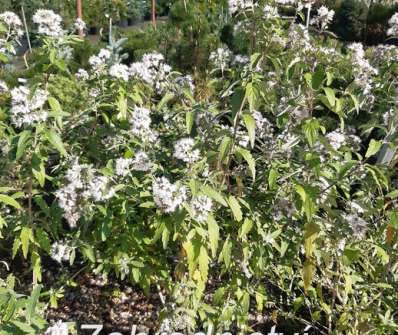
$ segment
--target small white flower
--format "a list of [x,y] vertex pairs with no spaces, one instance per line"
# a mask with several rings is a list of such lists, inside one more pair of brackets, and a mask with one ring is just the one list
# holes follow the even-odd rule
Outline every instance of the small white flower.
[[132,161],[132,169],[138,171],[149,171],[152,167],[152,163],[146,153],[142,151],[137,151],[135,154],[134,158]]
[[353,214],[349,214],[345,216],[345,220],[347,221],[351,228],[355,236],[355,237],[360,238],[364,237],[368,228],[369,223],[357,215]]
[[334,131],[327,134],[326,137],[333,148],[334,150],[338,150],[346,141],[346,137],[341,133],[337,131]]
[[174,157],[183,161],[187,163],[193,163],[199,160],[200,158],[200,151],[197,149],[193,149],[193,148],[195,144],[194,140],[191,138],[182,138],[175,143],[174,148]]
[[235,14],[237,12],[241,10],[243,11],[244,10],[253,9],[255,5],[253,0],[228,0],[229,11],[231,14]]
[[9,90],[9,89],[6,83],[2,80],[0,80],[0,93],[8,92]]
[[167,213],[171,213],[181,206],[184,201],[186,201],[187,195],[186,196],[187,191],[185,187],[170,183],[168,179],[164,177],[154,179],[152,188],[154,200],[156,204],[163,212]]
[[387,32],[387,35],[392,36],[397,36],[398,34],[398,12],[397,12],[390,18],[388,22],[390,27]]
[[75,75],[78,80],[80,80],[85,81],[89,79],[89,75],[87,71],[83,69],[80,68]]
[[57,323],[50,327],[46,330],[45,335],[67,335],[69,334],[68,329],[68,324],[61,321],[58,321]]
[[9,37],[12,36],[19,38],[22,34],[23,35],[22,27],[22,23],[19,17],[14,13],[10,11],[6,11],[0,14],[0,21],[3,21],[8,27],[8,31]]
[[130,167],[133,159],[119,158],[116,160],[116,174],[123,177],[127,176],[130,171]]
[[42,9],[38,9],[35,13],[32,19],[34,23],[38,24],[38,33],[52,37],[59,37],[63,35],[62,26],[61,28],[62,19],[59,15],[54,13],[54,11],[50,10]]
[[195,220],[199,222],[203,222],[207,220],[208,216],[212,209],[213,202],[210,198],[206,196],[201,195],[194,198],[191,205],[193,212]]
[[75,30],[79,31],[83,31],[87,28],[86,24],[81,18],[77,18],[75,22],[74,21],[74,26]]
[[47,111],[42,110],[42,108],[46,102],[48,97],[48,92],[41,89],[37,89],[32,96],[30,90],[25,86],[20,86],[11,90],[11,94],[12,102],[12,106],[10,111],[12,124],[13,122],[17,127],[21,127],[25,125],[29,126],[37,122],[42,122],[46,120],[48,116]]
[[278,13],[278,9],[279,8],[268,5],[265,5],[263,12],[264,12],[264,17],[266,20],[273,19],[279,16]]
[[128,66],[127,66],[123,64],[115,64],[111,66],[109,70],[109,75],[116,78],[121,79],[125,81],[128,81],[130,73]]
[[89,58],[89,64],[91,65],[92,69],[96,75],[100,75],[104,72],[106,65],[108,61],[111,57],[111,53],[110,50],[106,49],[101,49],[98,55],[94,55]]
[[327,28],[329,24],[333,21],[334,14],[335,14],[334,10],[329,10],[326,6],[322,6],[317,10],[317,14],[314,19],[311,20],[311,23],[317,25],[323,30]]
[[71,252],[73,249],[69,244],[69,243],[61,241],[57,241],[52,244],[50,254],[53,259],[59,263],[62,263],[63,261],[67,262],[69,261]]
[[218,48],[217,50],[211,53],[209,59],[216,67],[221,69],[223,71],[227,66],[230,60],[231,56],[231,51],[227,48]]

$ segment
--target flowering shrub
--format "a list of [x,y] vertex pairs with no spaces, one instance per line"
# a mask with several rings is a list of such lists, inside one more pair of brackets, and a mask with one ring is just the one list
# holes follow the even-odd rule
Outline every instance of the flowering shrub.
[[[368,333],[390,334],[398,329],[396,321],[398,220],[395,161],[397,106],[397,48],[380,46],[365,50],[360,43],[343,46],[325,32],[334,13],[321,6],[315,18],[305,21],[308,27],[296,23],[296,18],[277,14],[287,5],[305,20],[304,6],[293,1],[261,2],[229,1],[231,21],[235,25],[234,36],[247,43],[249,54],[235,55],[224,46],[210,54],[211,74],[207,84],[214,93],[210,98],[203,98],[192,77],[176,72],[159,52],[148,53],[135,63],[123,65],[121,56],[111,46],[90,57],[89,68],[72,72],[70,53],[78,39],[64,34],[57,14],[41,11],[35,17],[44,36],[39,60],[33,65],[34,73],[24,84],[2,88],[7,98],[0,123],[1,157],[1,232],[4,240],[12,244],[12,257],[21,252],[31,263],[34,282],[41,282],[42,259],[48,256],[66,266],[79,257],[97,273],[110,274],[135,282],[147,291],[152,287],[160,287],[168,293],[165,301],[163,330],[180,330],[213,324],[220,330],[235,325],[246,331],[252,316],[261,321],[271,314],[274,321],[281,319],[312,326],[318,333]],[[59,92],[59,82],[67,81],[75,90]]]

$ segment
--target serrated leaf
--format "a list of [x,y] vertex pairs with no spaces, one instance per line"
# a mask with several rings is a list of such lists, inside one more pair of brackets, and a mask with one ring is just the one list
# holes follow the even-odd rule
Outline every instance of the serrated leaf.
[[253,226],[253,221],[247,218],[245,218],[244,222],[240,230],[239,238],[243,238],[249,233]]
[[194,115],[195,115],[193,111],[188,111],[186,114],[186,126],[187,134],[189,134],[191,133],[194,121]]
[[309,260],[305,261],[304,266],[302,270],[302,273],[304,285],[304,290],[307,292],[311,285],[312,281],[315,271],[315,267]]
[[28,254],[30,241],[33,240],[33,233],[31,228],[24,226],[26,227],[23,227],[20,234],[20,238],[22,246],[23,255],[26,260]]
[[229,206],[228,205],[225,199],[221,194],[211,187],[207,185],[203,185],[201,188],[201,191],[207,196],[211,198],[219,203],[225,207]]
[[330,105],[330,106],[334,107],[336,103],[336,99],[334,90],[332,88],[328,87],[324,87],[323,89],[326,95],[328,101]]
[[230,195],[227,200],[230,208],[236,221],[238,221],[238,222],[242,220],[243,216],[239,202],[237,200],[234,196]]
[[230,137],[226,136],[225,135],[222,140],[219,147],[218,161],[220,165],[223,162],[227,155],[232,145],[232,140]]
[[35,312],[35,308],[37,304],[40,294],[42,287],[42,285],[35,285],[29,298],[27,302],[26,309],[26,318],[28,323],[30,324]]
[[247,163],[249,167],[249,169],[254,183],[256,176],[256,172],[255,161],[252,155],[248,150],[238,147],[236,150],[238,154],[242,156]]
[[31,131],[27,130],[26,130],[21,133],[20,133],[17,146],[16,156],[16,160],[20,159],[23,155],[25,152],[29,139],[30,139]]
[[203,282],[207,281],[208,276],[209,260],[208,254],[206,249],[203,245],[202,247],[201,245],[198,259],[199,269]]
[[256,124],[254,119],[252,115],[250,114],[243,114],[243,120],[247,129],[251,145],[252,149],[254,147],[256,130]]
[[47,140],[52,144],[54,148],[58,150],[61,154],[61,155],[66,156],[67,154],[67,153],[64,147],[62,140],[58,134],[53,130],[49,129],[51,130],[46,131],[45,135],[46,135]]
[[208,227],[208,232],[210,244],[210,246],[212,253],[212,258],[216,257],[217,250],[219,241],[219,227],[217,223],[212,215],[208,215],[207,221]]
[[366,153],[365,156],[367,158],[376,154],[380,149],[382,145],[382,143],[383,142],[372,139],[371,139]]
[[21,209],[21,207],[19,203],[16,200],[9,196],[2,194],[0,194],[0,202],[5,203],[7,205],[9,205],[17,209]]

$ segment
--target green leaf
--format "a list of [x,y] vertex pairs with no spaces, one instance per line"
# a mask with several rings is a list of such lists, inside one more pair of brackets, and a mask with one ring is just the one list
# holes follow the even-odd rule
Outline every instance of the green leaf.
[[226,136],[224,136],[220,144],[219,149],[218,160],[219,164],[221,164],[227,156],[228,153],[232,145],[232,140],[230,137]]
[[260,92],[257,86],[254,86],[256,85],[252,83],[248,83],[246,86],[245,95],[249,103],[250,109],[252,112],[255,108],[255,106],[259,97],[260,97]]
[[195,115],[193,111],[188,111],[186,114],[186,129],[188,134],[190,134],[192,130],[192,128],[194,121],[194,117]]
[[160,110],[164,107],[164,105],[168,103],[169,101],[173,99],[175,95],[173,93],[169,92],[167,92],[160,101],[157,106],[157,109]]
[[253,221],[247,218],[245,218],[244,222],[240,230],[239,238],[243,238],[249,233],[253,226]]
[[248,131],[249,138],[250,138],[251,147],[253,148],[254,146],[255,140],[255,136],[256,124],[254,119],[252,115],[245,113],[247,114],[243,114],[243,120]]
[[303,279],[304,283],[304,290],[307,292],[311,285],[312,281],[315,271],[315,267],[309,260],[305,261],[304,266],[302,272]]
[[31,295],[28,300],[26,308],[26,318],[28,323],[30,324],[33,316],[34,316],[35,312],[35,308],[37,304],[40,294],[42,287],[42,285],[35,285],[32,291]]
[[268,179],[268,183],[271,190],[272,190],[276,189],[278,176],[279,176],[278,172],[274,169],[271,169],[269,172]]
[[211,187],[207,185],[203,185],[201,188],[201,191],[207,196],[211,198],[219,203],[225,207],[229,206],[228,205],[225,199],[221,194]]
[[217,250],[219,241],[219,227],[217,223],[212,215],[208,215],[207,223],[208,225],[208,232],[210,244],[210,246],[212,253],[212,258],[216,257]]
[[208,277],[209,259],[207,251],[205,247],[201,245],[200,249],[199,258],[198,256],[199,269],[203,282],[205,282],[206,281]]
[[17,201],[11,197],[3,194],[0,194],[0,202],[4,203],[13,207],[17,209],[21,209],[21,207]]
[[242,214],[241,207],[237,200],[234,196],[230,195],[227,200],[230,208],[231,208],[233,215],[236,221],[241,221],[243,217]]
[[236,150],[239,155],[241,155],[248,164],[251,175],[253,179],[253,183],[255,181],[256,173],[255,161],[251,153],[247,150],[240,147],[239,146]]
[[96,261],[96,259],[94,251],[92,247],[87,245],[85,246],[83,246],[81,250],[82,250],[83,255],[89,259],[92,263],[95,263]]
[[27,130],[21,132],[19,136],[17,147],[16,158],[17,160],[21,158],[24,154],[29,140],[30,139],[31,131]]
[[128,105],[127,104],[127,99],[125,96],[124,92],[121,91],[118,97],[117,104],[118,109],[119,113],[118,112],[117,118],[121,120],[126,120],[127,118]]
[[48,102],[52,111],[56,114],[54,115],[62,115],[62,108],[58,100],[53,97],[49,97],[48,100]]
[[20,236],[22,246],[23,255],[26,259],[28,254],[29,249],[29,245],[31,240],[33,241],[33,233],[31,228],[25,226],[25,227],[22,228]]
[[229,238],[229,236],[224,243],[220,256],[219,261],[222,259],[227,269],[228,268],[229,268],[231,261],[231,254],[232,244]]
[[336,103],[336,99],[334,90],[332,88],[328,87],[324,87],[323,89],[326,95],[328,101],[330,105],[330,106],[334,107]]
[[242,310],[245,314],[248,313],[250,306],[250,296],[248,292],[244,292],[243,296],[242,297],[241,304]]
[[382,143],[381,141],[377,141],[373,139],[371,139],[368,149],[365,156],[367,158],[374,155],[375,154],[379,151],[382,145]]
[[64,147],[62,140],[59,135],[55,131],[50,129],[51,130],[46,131],[45,135],[47,139],[63,156],[67,156],[67,153]]

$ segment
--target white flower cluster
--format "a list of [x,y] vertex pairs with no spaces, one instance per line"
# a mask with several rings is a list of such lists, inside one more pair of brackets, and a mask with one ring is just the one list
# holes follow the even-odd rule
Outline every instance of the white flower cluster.
[[109,178],[105,176],[100,176],[95,174],[91,166],[84,164],[80,165],[77,158],[72,163],[71,167],[66,173],[66,179],[69,183],[55,192],[59,205],[64,211],[64,217],[68,222],[71,228],[76,227],[77,222],[80,218],[84,204],[83,202],[91,199],[98,202],[107,200],[111,198],[115,195],[114,189],[109,186]]
[[390,27],[387,32],[387,35],[392,36],[398,36],[398,12],[397,12],[390,18],[388,22]]
[[94,55],[89,58],[89,63],[92,68],[92,69],[96,75],[100,75],[104,73],[105,68],[108,61],[111,57],[111,53],[110,50],[106,49],[101,49],[98,54],[99,55]]
[[276,0],[275,2],[280,5],[285,5],[283,6],[289,5],[293,5],[297,3],[297,0]]
[[0,93],[8,92],[9,90],[9,89],[6,83],[2,80],[0,80]]
[[52,258],[59,263],[62,263],[63,261],[68,262],[70,258],[70,255],[73,249],[74,248],[70,246],[70,244],[64,241],[57,241],[52,244],[50,253],[51,257]]
[[345,215],[345,219],[348,223],[354,234],[356,238],[363,238],[368,228],[369,223],[362,218],[355,214],[347,214],[349,215]]
[[198,149],[194,149],[195,143],[193,139],[191,138],[182,138],[175,143],[174,148],[174,157],[183,161],[187,163],[193,163],[199,160],[200,158],[200,152]]
[[120,79],[127,82],[129,78],[130,74],[129,68],[128,66],[123,64],[118,63],[113,65],[112,65],[109,70],[109,74],[110,76],[115,78]]
[[150,126],[152,121],[150,115],[151,113],[149,109],[142,107],[135,107],[132,115],[129,120],[131,127],[131,131],[133,135],[145,141],[152,142],[156,142],[158,136],[157,132],[153,131]]
[[59,321],[52,326],[48,328],[44,334],[47,335],[67,335],[69,334],[68,329],[68,324],[61,321]]
[[265,5],[264,8],[263,12],[264,14],[264,19],[268,20],[271,19],[277,18],[279,16],[278,12],[278,8],[273,6],[267,5]]
[[256,130],[260,138],[264,138],[267,137],[272,136],[273,131],[272,128],[272,124],[264,117],[263,117],[261,113],[255,110],[252,114],[256,124]]
[[63,32],[61,24],[62,23],[62,19],[60,15],[54,13],[54,11],[50,10],[42,9],[38,9],[35,13],[32,18],[33,22],[39,26],[38,29],[39,34],[41,34],[52,37],[59,37],[63,35]]
[[82,31],[86,30],[87,26],[85,22],[80,18],[77,18],[74,23],[74,29],[78,31]]
[[185,76],[178,76],[175,80],[175,84],[176,84],[178,88],[177,93],[181,91],[180,88],[188,88],[193,94],[195,91],[195,87],[192,76],[191,75],[187,75]]
[[116,175],[124,177],[128,175],[130,171],[130,167],[131,165],[132,159],[126,158],[118,158],[116,161],[116,165],[115,169]]
[[152,164],[153,165],[148,156],[145,152],[141,151],[137,151],[139,152],[136,152],[134,157],[132,161],[132,169],[138,171],[144,171],[142,172],[148,171],[152,168]]
[[378,74],[378,70],[371,66],[369,62],[365,57],[365,52],[361,43],[353,43],[348,47],[352,52],[352,61],[356,68],[356,73],[355,82],[359,87],[363,89],[364,96],[371,93],[373,81],[372,77]]
[[228,0],[228,2],[229,10],[230,14],[235,14],[236,12],[245,10],[252,9],[254,8],[254,4],[253,0]]
[[193,198],[192,201],[191,205],[193,212],[194,217],[196,221],[201,222],[203,222],[207,220],[208,216],[212,209],[213,204],[212,200],[208,197],[206,196],[200,195],[198,196]]
[[79,69],[78,70],[75,75],[78,80],[85,81],[89,79],[90,78],[89,73],[85,70],[81,68]]
[[146,153],[142,151],[137,151],[135,154],[134,158],[120,158],[116,160],[116,174],[120,176],[124,177],[128,175],[130,171],[130,169],[137,171],[141,171],[145,172],[150,170],[152,167],[152,163]]
[[0,21],[1,21],[6,25],[7,31],[7,35],[4,39],[0,38],[0,48],[11,38],[18,38],[23,35],[22,27],[22,23],[19,17],[14,13],[10,11],[6,11],[0,14]]
[[392,64],[393,63],[398,62],[398,47],[393,45],[386,45],[380,44],[382,45],[378,45],[373,48],[372,63],[376,63],[378,65]]
[[244,55],[235,55],[233,62],[234,65],[238,65],[242,66],[246,65],[250,62],[250,58],[248,56]]
[[163,212],[167,213],[171,213],[181,206],[183,202],[187,200],[187,191],[185,187],[177,184],[172,184],[168,179],[164,177],[160,177],[155,179],[152,186],[154,200],[156,204]]
[[328,26],[333,20],[335,14],[334,10],[330,10],[325,6],[321,6],[317,11],[317,15],[311,20],[311,24],[317,25],[321,30],[325,30]]
[[14,88],[11,92],[12,102],[12,106],[10,111],[11,115],[11,119],[12,123],[18,127],[25,125],[29,126],[34,123],[44,121],[47,119],[48,115],[47,111],[42,110],[42,108],[46,102],[48,97],[48,92],[41,89],[36,89],[32,97],[30,90],[25,86],[21,86]]
[[334,131],[327,134],[326,137],[333,148],[334,150],[338,150],[341,146],[345,144],[346,140],[346,139],[345,135],[338,131]]
[[168,82],[168,78],[171,72],[171,68],[167,63],[166,65],[164,57],[162,54],[154,52],[155,53],[149,53],[144,55],[141,62],[136,62],[130,65],[130,75],[135,78],[139,79],[152,86],[156,89],[159,94],[163,92],[165,88],[167,88],[169,84]]
[[227,67],[232,55],[231,51],[227,48],[226,47],[224,48],[219,48],[211,53],[209,59],[216,67],[221,69],[222,71]]

